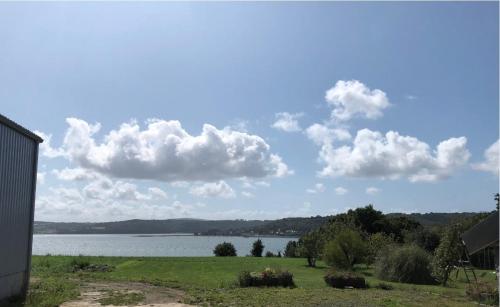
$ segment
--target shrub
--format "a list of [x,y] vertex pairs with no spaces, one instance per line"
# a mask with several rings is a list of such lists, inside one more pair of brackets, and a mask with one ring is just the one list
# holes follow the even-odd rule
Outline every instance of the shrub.
[[494,305],[498,306],[499,302],[499,296],[498,289],[487,283],[483,282],[474,283],[468,284],[466,288],[466,292],[467,296],[473,300],[490,305]]
[[463,249],[460,243],[461,242],[460,235],[460,228],[456,225],[452,225],[447,228],[444,233],[439,246],[435,249],[434,257],[432,263],[433,273],[442,284],[446,285],[450,274],[454,266],[458,265],[458,262],[462,254]]
[[261,272],[252,272],[244,271],[239,274],[238,280],[240,287],[260,287],[264,286],[269,287],[294,287],[293,274],[287,271],[283,271],[275,269],[267,268]]
[[366,288],[367,286],[364,277],[358,275],[352,272],[331,271],[324,276],[325,282],[332,287],[337,288],[344,288],[348,287],[359,288]]
[[392,290],[395,288],[391,285],[386,283],[381,282],[379,283],[375,286],[375,288],[385,290]]
[[323,255],[324,260],[328,265],[344,269],[352,269],[353,265],[361,262],[366,255],[366,246],[358,232],[351,229],[346,228],[337,234],[334,240],[326,243]]
[[257,239],[253,244],[253,246],[251,252],[251,253],[253,257],[262,257],[263,249],[264,251],[264,246],[261,239]]
[[78,256],[78,257],[73,258],[70,263],[70,265],[72,269],[72,271],[77,271],[86,269],[89,265],[90,267],[90,262],[88,258],[82,256]]
[[237,253],[235,248],[233,244],[228,242],[224,242],[220,244],[219,244],[215,247],[213,252],[215,256],[237,256]]
[[277,256],[270,251],[267,251],[265,255],[265,257],[275,257]]
[[284,253],[284,257],[288,257],[293,258],[300,256],[298,254],[298,249],[297,242],[292,240],[287,243]]
[[376,265],[376,273],[379,278],[383,280],[418,284],[432,284],[434,281],[431,275],[430,264],[430,256],[422,249],[414,244],[385,250],[378,259]]

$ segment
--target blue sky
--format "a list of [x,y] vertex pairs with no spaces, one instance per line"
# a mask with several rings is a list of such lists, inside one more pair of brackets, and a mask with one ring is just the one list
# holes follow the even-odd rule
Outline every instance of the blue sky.
[[[498,191],[498,110],[499,63],[498,2],[385,3],[228,3],[0,3],[0,101],[2,114],[51,139],[41,147],[36,220],[80,221],[185,217],[214,218],[271,218],[333,214],[370,203],[384,212],[422,212],[477,211],[494,209],[493,193]],[[162,146],[170,133],[178,137],[176,145]],[[307,129],[316,123],[324,133]],[[236,149],[237,156],[219,155]]]

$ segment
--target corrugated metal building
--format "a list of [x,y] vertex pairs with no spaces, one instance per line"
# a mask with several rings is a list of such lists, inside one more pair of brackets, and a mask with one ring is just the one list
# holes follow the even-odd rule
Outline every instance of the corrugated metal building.
[[29,281],[31,254],[35,196],[37,171],[38,146],[43,140],[36,135],[0,114],[0,301],[13,296],[23,296],[26,292]]

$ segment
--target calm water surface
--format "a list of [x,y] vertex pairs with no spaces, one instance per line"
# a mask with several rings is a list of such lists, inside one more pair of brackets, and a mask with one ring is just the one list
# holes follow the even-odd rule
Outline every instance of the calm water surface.
[[[217,236],[169,235],[102,234],[96,235],[72,235],[58,234],[50,235],[41,234],[33,236],[33,255],[44,255],[48,254],[57,255],[75,255],[104,256],[213,256],[213,249],[216,245],[225,241],[233,243],[237,251],[238,256],[244,256],[249,254],[253,243],[257,238],[253,237]],[[286,245],[289,240],[296,240],[296,238],[265,238],[261,238],[265,247],[265,251],[271,251],[276,254],[279,251],[283,252]]]

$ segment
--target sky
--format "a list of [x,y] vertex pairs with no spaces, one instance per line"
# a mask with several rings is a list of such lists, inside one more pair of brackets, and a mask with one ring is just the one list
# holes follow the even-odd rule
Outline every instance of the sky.
[[45,138],[40,150],[35,220],[42,221],[109,221],[131,219],[201,218],[206,219],[271,219],[294,216],[330,215],[369,204],[384,212],[437,212],[490,211],[496,207],[492,195],[498,191],[499,121],[499,58],[498,3],[432,2],[385,2],[249,3],[214,2],[140,3],[86,2],[70,3],[49,2],[45,3],[0,3],[0,112]]

